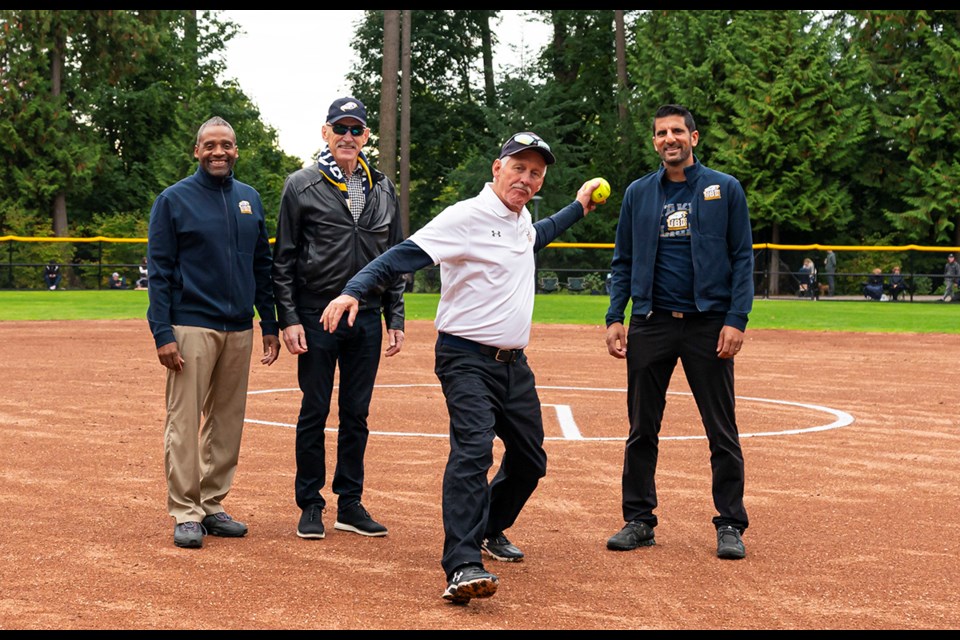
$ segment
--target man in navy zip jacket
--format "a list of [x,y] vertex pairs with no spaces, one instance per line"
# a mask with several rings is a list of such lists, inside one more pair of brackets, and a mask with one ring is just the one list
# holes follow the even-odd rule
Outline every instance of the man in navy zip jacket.
[[[624,193],[611,268],[610,304],[606,318],[608,353],[627,360],[629,434],[626,442],[622,481],[622,510],[626,525],[606,542],[609,549],[624,551],[655,544],[657,494],[655,480],[659,436],[667,389],[678,360],[682,365],[709,440],[714,505],[719,514],[713,520],[717,535],[717,556],[733,560],[746,557],[741,535],[749,524],[743,502],[744,466],[735,415],[734,357],[741,349],[754,293],[752,235],[746,197],[738,179],[704,167],[692,153],[700,138],[691,112],[680,105],[663,105],[657,110],[653,123],[653,145],[663,161],[659,169],[633,182]],[[628,333],[623,326],[625,307],[633,301]]]
[[222,502],[231,488],[239,456],[253,339],[254,306],[259,314],[263,345],[262,364],[270,365],[279,357],[279,341],[271,279],[272,257],[259,192],[234,178],[232,170],[238,156],[235,132],[227,121],[215,116],[199,127],[194,154],[200,165],[194,174],[165,189],[155,200],[150,216],[148,239],[148,320],[161,364],[167,368],[164,460],[168,489],[168,511],[175,520],[174,544],[186,548],[202,548],[204,533],[234,538],[246,535],[248,527],[225,513]]

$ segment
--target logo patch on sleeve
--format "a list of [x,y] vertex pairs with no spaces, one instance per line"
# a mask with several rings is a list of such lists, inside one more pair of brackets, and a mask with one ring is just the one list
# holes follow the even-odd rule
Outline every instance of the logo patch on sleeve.
[[704,200],[715,200],[721,198],[720,187],[717,183],[716,185],[711,185],[705,188],[703,193],[704,197]]
[[252,208],[249,201],[243,200],[238,203],[239,209],[241,214],[252,214]]

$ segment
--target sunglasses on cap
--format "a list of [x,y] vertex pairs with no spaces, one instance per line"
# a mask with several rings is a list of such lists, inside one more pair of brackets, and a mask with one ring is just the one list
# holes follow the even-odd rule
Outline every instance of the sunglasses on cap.
[[365,129],[364,125],[355,125],[333,124],[330,126],[336,135],[344,135],[349,131],[354,137],[358,137],[362,135]]
[[511,139],[520,144],[528,146],[537,146],[551,152],[550,146],[543,140],[530,134],[523,133],[521,134],[516,134]]

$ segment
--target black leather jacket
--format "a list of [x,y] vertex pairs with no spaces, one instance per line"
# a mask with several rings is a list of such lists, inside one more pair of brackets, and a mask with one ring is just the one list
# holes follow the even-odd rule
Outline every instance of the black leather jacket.
[[[331,300],[340,295],[346,283],[369,262],[403,239],[397,196],[393,183],[380,172],[372,170],[373,184],[359,221],[355,223],[345,200],[334,186],[322,176],[315,164],[293,173],[286,179],[281,199],[273,257],[273,280],[280,328],[301,323],[297,309],[302,308],[322,311]],[[381,309],[388,329],[404,330],[404,281],[401,276],[390,286],[370,292],[360,302],[360,309]]]

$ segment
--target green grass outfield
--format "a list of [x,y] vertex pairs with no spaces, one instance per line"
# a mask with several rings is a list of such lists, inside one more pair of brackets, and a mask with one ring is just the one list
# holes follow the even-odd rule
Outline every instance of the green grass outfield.
[[[831,300],[827,301],[755,299],[748,329],[824,330],[828,331],[960,334],[960,305],[928,302],[892,303]],[[133,290],[63,291],[32,290],[28,291],[0,291],[0,321],[135,319],[144,319],[148,303],[147,292]],[[537,295],[533,320],[537,323],[603,325],[608,303],[607,296],[552,294]],[[434,319],[439,294],[406,294],[407,318],[411,320]]]

